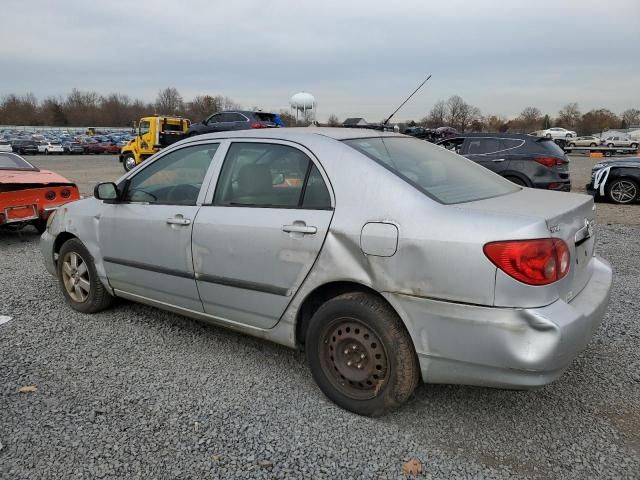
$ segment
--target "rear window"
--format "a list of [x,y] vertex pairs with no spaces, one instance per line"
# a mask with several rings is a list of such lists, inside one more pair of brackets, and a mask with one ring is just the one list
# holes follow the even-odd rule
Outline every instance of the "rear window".
[[548,153],[561,158],[564,158],[565,154],[563,150],[552,140],[548,139],[541,139],[536,142]]
[[440,147],[418,139],[397,137],[387,138],[367,138],[344,140],[345,143],[383,166],[428,196],[443,204],[456,204],[504,195],[517,191],[519,187],[474,162]]
[[0,169],[19,170],[27,170],[38,171],[35,167],[20,157],[16,155],[10,154],[0,154]]
[[275,114],[269,113],[260,112],[256,112],[255,115],[260,121],[269,122],[274,122]]

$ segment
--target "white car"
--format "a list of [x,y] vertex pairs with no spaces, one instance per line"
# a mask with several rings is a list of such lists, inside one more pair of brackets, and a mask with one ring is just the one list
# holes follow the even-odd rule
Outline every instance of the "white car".
[[610,148],[617,147],[627,147],[638,148],[639,143],[637,140],[633,140],[627,137],[621,136],[609,136],[602,141],[602,144]]
[[38,152],[46,154],[63,154],[64,150],[63,145],[58,141],[41,141],[38,145]]
[[3,153],[11,153],[12,151],[12,147],[10,142],[2,140],[1,142],[0,140],[0,152]]
[[553,127],[548,129],[540,131],[540,135],[545,137],[555,139],[564,139],[571,138],[577,136],[577,134],[575,131],[571,131],[560,127]]

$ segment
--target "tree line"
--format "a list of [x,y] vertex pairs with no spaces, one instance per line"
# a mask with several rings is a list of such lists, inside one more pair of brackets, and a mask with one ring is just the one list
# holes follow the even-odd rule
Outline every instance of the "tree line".
[[[103,95],[93,91],[82,91],[75,88],[65,96],[50,96],[40,101],[31,93],[22,95],[8,94],[0,99],[0,125],[93,126],[129,126],[139,118],[155,113],[161,114],[180,115],[197,122],[216,112],[243,108],[228,96],[218,95],[198,95],[189,101],[185,100],[175,87],[169,87],[159,91],[154,102],[148,102],[119,93]],[[568,103],[552,116],[533,106],[526,107],[516,118],[509,119],[502,115],[483,115],[480,109],[470,104],[457,94],[447,99],[437,101],[429,112],[421,119],[401,123],[401,127],[418,125],[433,128],[450,125],[460,131],[530,132],[556,126],[574,130],[581,136],[601,132],[606,130],[640,125],[640,110],[635,108],[627,109],[619,115],[606,108],[596,109],[582,113],[577,103]],[[287,110],[280,110],[280,115],[285,125],[290,126],[295,124],[295,119]],[[327,123],[330,127],[341,125],[338,116],[331,114]],[[303,123],[310,123],[308,118]]]

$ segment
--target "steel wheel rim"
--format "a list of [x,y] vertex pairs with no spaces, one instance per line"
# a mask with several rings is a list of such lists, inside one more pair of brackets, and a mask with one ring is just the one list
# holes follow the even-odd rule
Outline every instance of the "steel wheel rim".
[[74,252],[69,252],[64,257],[62,265],[62,278],[64,287],[69,296],[76,302],[81,303],[85,302],[88,298],[91,286],[89,272],[86,262],[81,256]]
[[621,203],[628,203],[634,200],[637,194],[637,189],[635,185],[628,181],[622,180],[613,184],[610,191],[611,196],[616,202]]
[[388,379],[390,372],[387,353],[377,334],[368,326],[356,319],[348,317],[342,317],[330,322],[324,330],[322,337],[320,357],[322,367],[332,386],[344,395],[352,399],[363,400],[374,398]]
[[129,157],[125,158],[125,168],[128,170],[130,170],[135,167],[135,159],[132,157]]

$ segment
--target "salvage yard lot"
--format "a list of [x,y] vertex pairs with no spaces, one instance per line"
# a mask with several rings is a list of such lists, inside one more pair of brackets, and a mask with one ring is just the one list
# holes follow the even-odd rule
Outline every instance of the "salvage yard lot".
[[[120,301],[115,309],[91,316],[79,314],[65,304],[55,280],[46,273],[40,259],[37,234],[29,230],[22,239],[16,233],[0,232],[0,314],[12,317],[0,329],[0,478],[22,479],[57,478],[401,478],[402,462],[413,456],[423,461],[425,478],[638,478],[640,461],[640,314],[636,305],[640,283],[640,205],[620,206],[598,203],[598,253],[613,263],[615,276],[609,311],[590,344],[558,381],[541,389],[521,392],[458,386],[421,385],[410,403],[382,419],[368,419],[345,412],[327,400],[313,382],[302,353],[141,305]],[[96,182],[116,179],[124,172],[116,156],[26,157],[38,166],[54,170],[77,182],[83,195],[90,195]],[[583,190],[596,159],[572,157],[571,170],[575,191]],[[22,386],[37,386],[35,393],[17,393]]]

